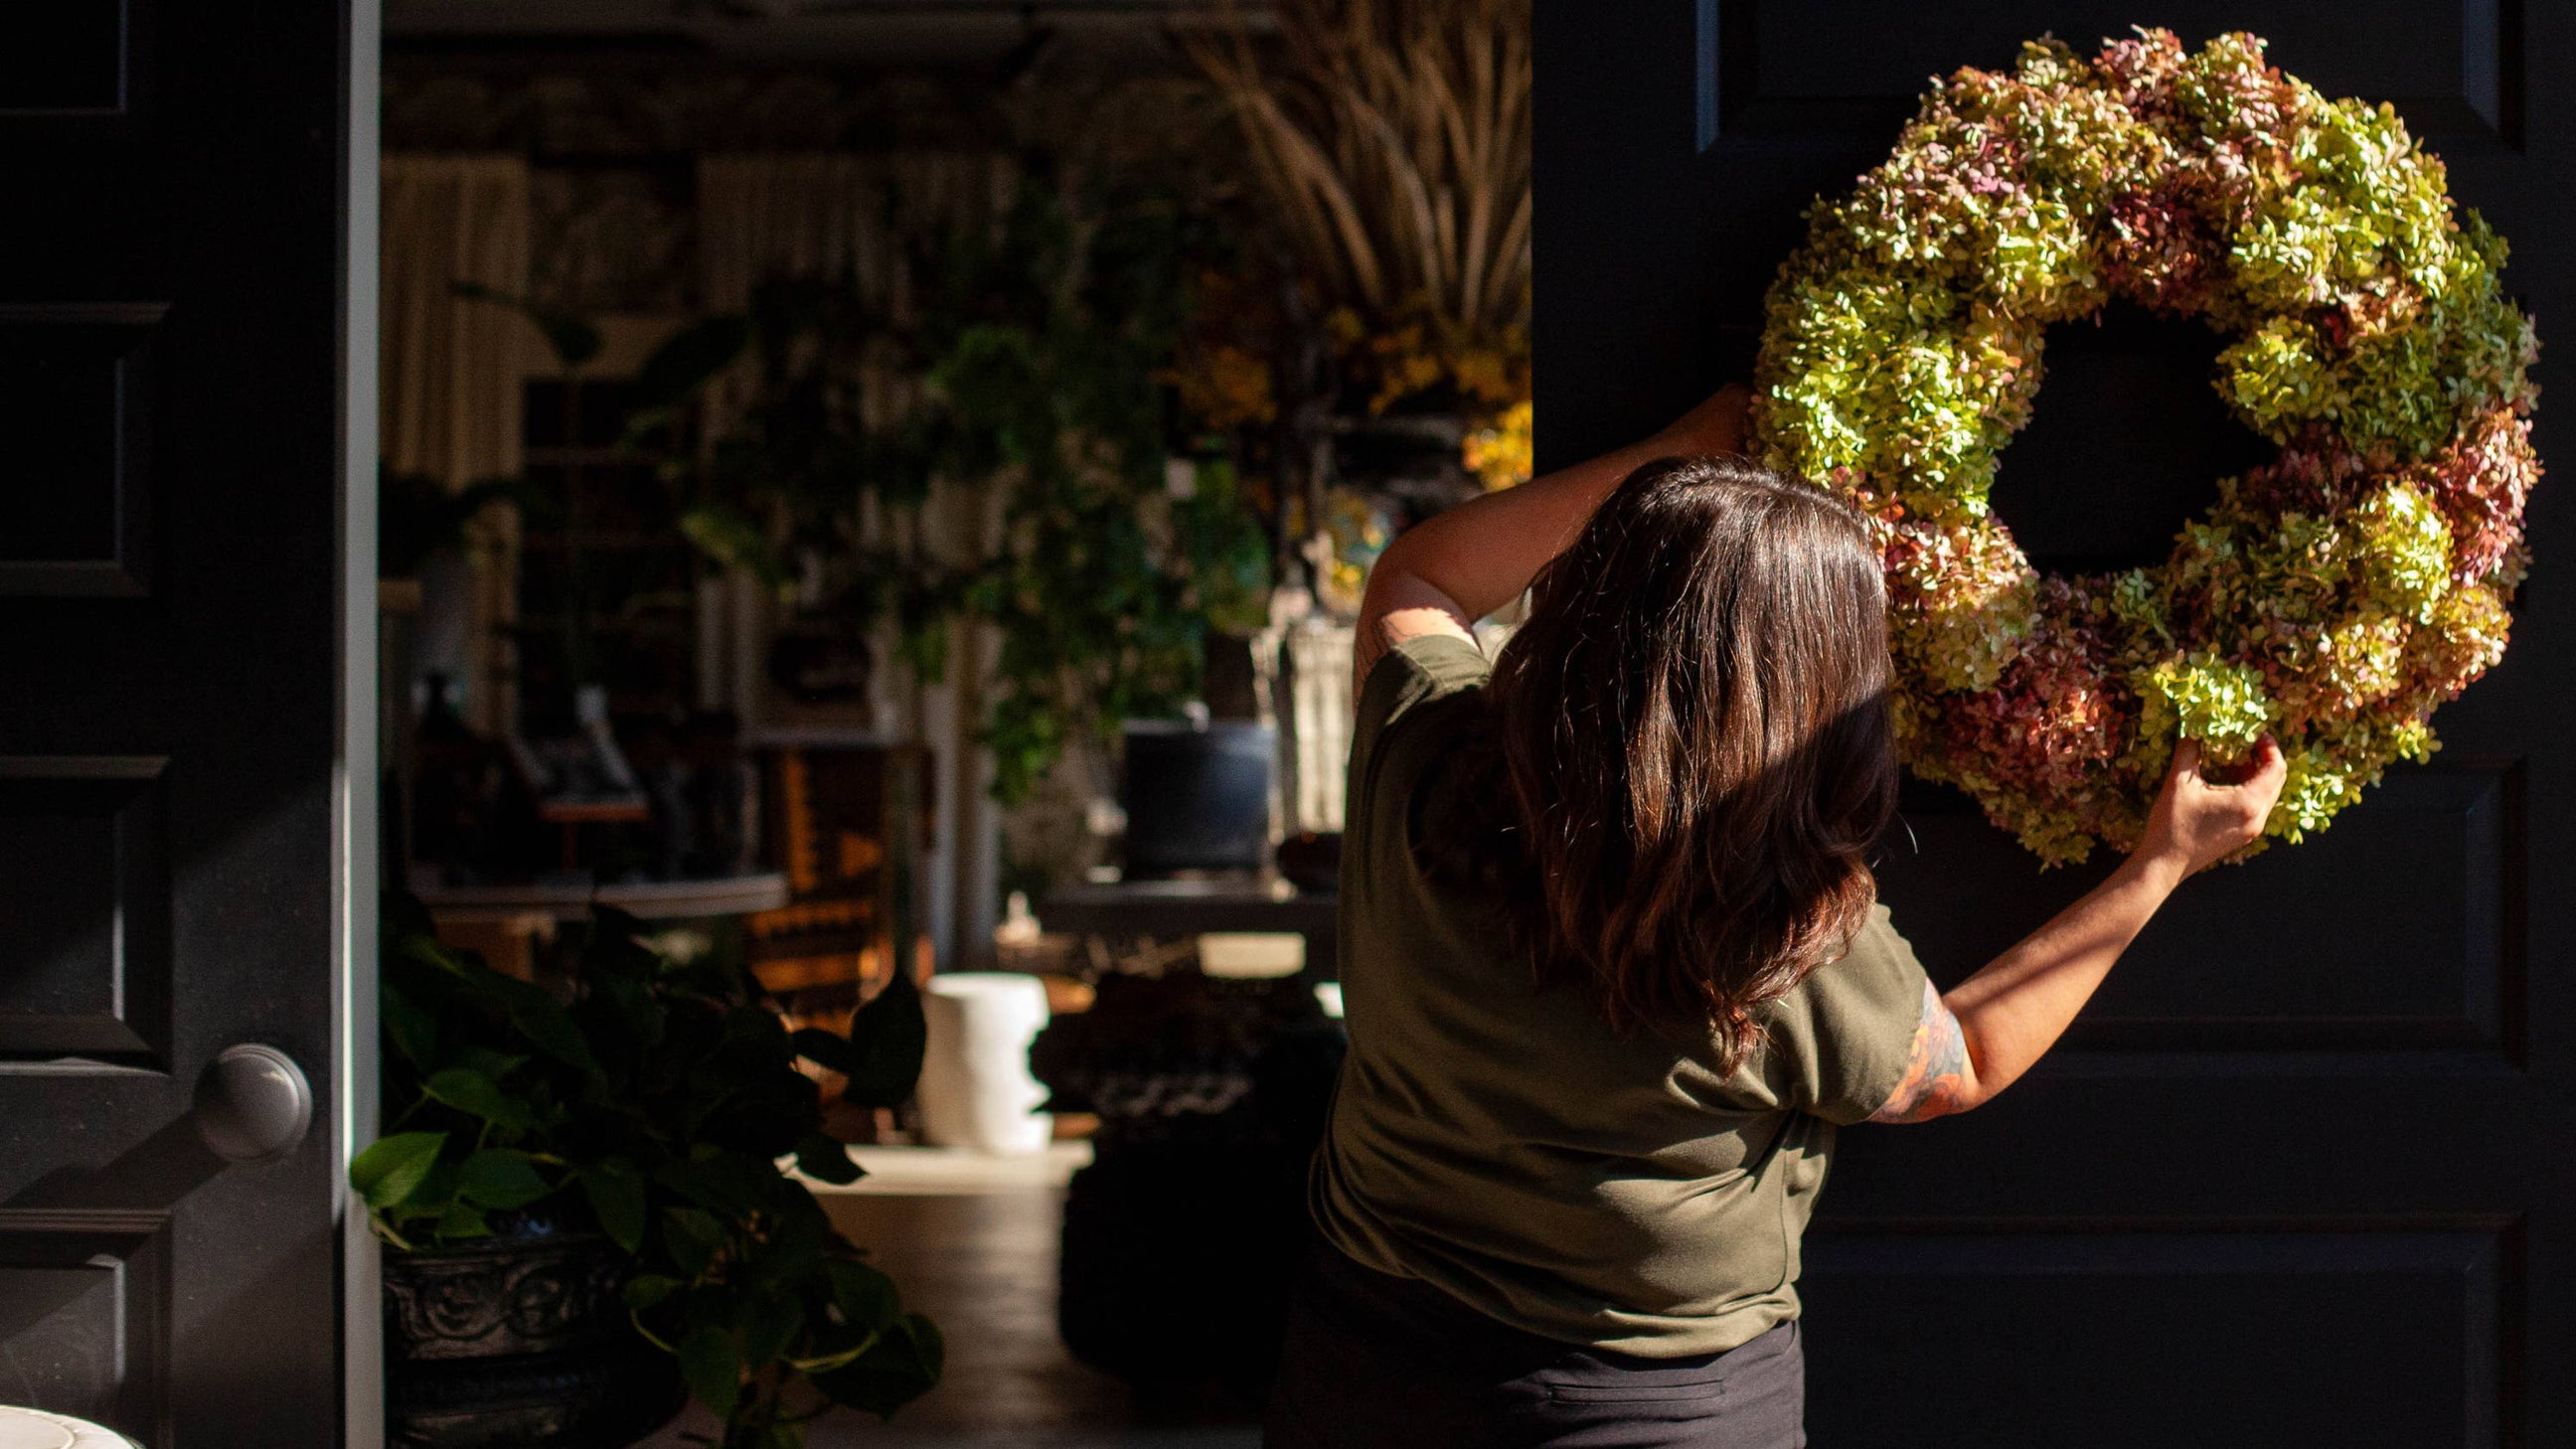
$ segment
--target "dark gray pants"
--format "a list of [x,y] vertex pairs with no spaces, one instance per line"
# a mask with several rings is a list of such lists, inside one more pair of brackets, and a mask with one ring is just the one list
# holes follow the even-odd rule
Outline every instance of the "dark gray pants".
[[1731,1352],[1688,1360],[1649,1359],[1580,1347],[1518,1331],[1476,1312],[1429,1285],[1376,1272],[1319,1243],[1297,1285],[1264,1435],[1266,1449],[1797,1449],[1805,1445],[1803,1357],[1794,1319]]

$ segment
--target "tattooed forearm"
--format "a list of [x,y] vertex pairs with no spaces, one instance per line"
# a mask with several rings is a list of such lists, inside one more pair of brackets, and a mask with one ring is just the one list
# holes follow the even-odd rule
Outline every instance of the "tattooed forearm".
[[1869,1120],[1892,1123],[1919,1122],[1961,1111],[1975,1105],[1969,1059],[1961,1026],[1935,988],[1926,982],[1922,1013],[1913,1041],[1906,1074],[1884,1105]]

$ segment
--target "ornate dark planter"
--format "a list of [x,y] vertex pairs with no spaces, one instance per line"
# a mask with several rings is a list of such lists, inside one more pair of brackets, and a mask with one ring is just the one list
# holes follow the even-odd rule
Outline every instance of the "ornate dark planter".
[[636,1337],[620,1297],[631,1259],[603,1235],[560,1232],[551,1223],[531,1221],[475,1246],[383,1254],[389,1444],[398,1449],[622,1449],[670,1421],[686,1397],[674,1359]]

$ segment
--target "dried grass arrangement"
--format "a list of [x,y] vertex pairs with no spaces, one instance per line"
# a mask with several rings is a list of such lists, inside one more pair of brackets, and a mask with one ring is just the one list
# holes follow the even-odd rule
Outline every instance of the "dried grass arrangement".
[[1276,0],[1275,33],[1259,34],[1239,9],[1224,26],[1186,38],[1188,54],[1235,108],[1269,202],[1326,309],[1348,309],[1375,331],[1425,310],[1462,339],[1489,340],[1525,327],[1530,280],[1532,64],[1528,0]]

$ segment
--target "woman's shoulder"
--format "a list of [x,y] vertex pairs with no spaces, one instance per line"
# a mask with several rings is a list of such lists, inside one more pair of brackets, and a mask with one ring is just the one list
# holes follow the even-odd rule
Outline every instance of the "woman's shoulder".
[[1810,971],[1799,984],[1761,1009],[1767,1072],[1787,1103],[1836,1121],[1857,1121],[1877,1109],[1902,1074],[1931,984],[1910,945],[1896,929],[1885,905],[1874,905],[1841,954]]
[[1349,808],[1411,796],[1423,775],[1434,774],[1462,739],[1476,731],[1483,717],[1484,686],[1491,676],[1491,662],[1468,640],[1446,635],[1423,635],[1397,642],[1376,662],[1362,688],[1353,719]]
[[1776,1010],[1835,1016],[1856,1004],[1879,1001],[1900,1003],[1910,1013],[1926,976],[1909,942],[1895,927],[1889,907],[1874,903],[1840,952],[1808,972],[1794,987],[1770,1004]]
[[1355,723],[1358,729],[1390,727],[1429,704],[1480,689],[1492,675],[1492,662],[1471,640],[1449,633],[1426,633],[1399,640],[1381,655],[1362,684]]

